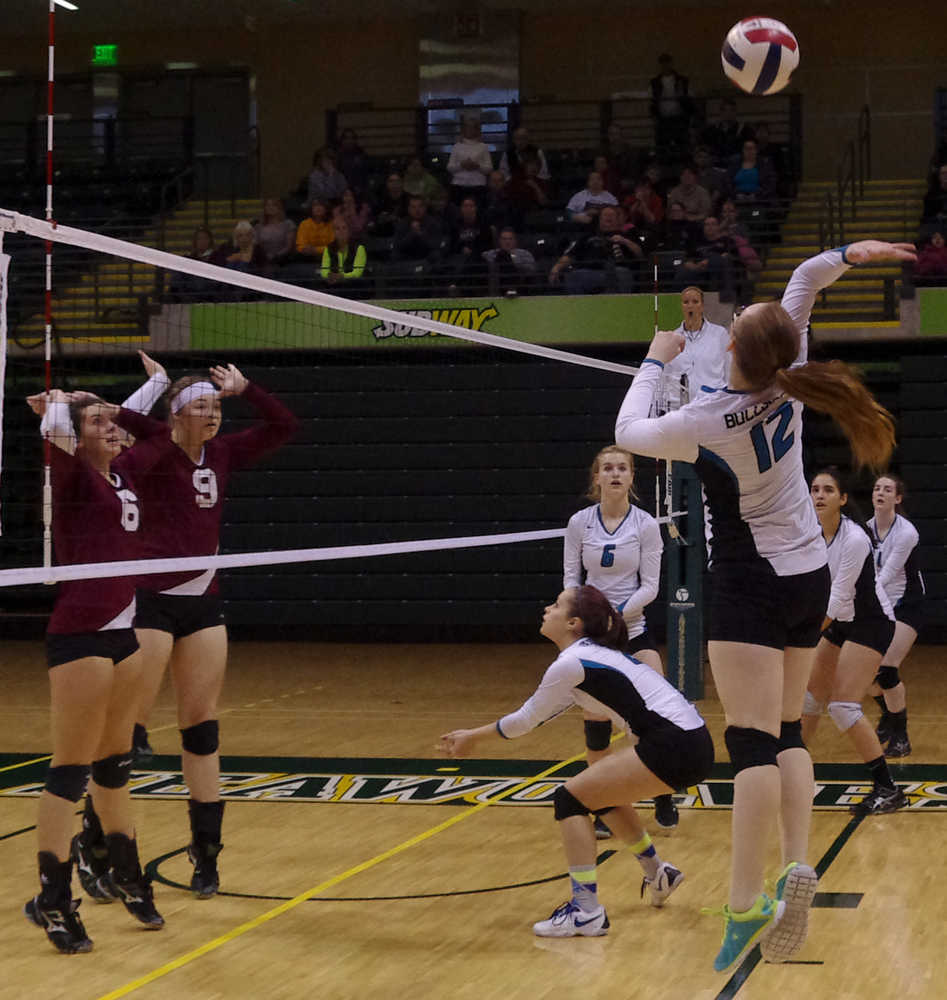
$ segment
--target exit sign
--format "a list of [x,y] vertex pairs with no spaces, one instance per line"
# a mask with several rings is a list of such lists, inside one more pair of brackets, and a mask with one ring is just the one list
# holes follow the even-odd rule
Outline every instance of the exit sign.
[[118,50],[116,44],[98,44],[93,46],[93,51],[92,64],[98,66],[113,66],[117,65],[118,59]]

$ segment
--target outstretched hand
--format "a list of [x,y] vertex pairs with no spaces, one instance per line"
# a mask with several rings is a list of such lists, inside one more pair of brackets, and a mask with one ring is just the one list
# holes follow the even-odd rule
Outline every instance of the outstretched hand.
[[212,379],[217,386],[221,397],[241,394],[247,388],[248,380],[232,363],[226,366],[212,366],[209,370]]
[[152,358],[140,349],[138,352],[144,368],[149,378],[159,375],[166,376],[166,369],[159,362]]
[[916,261],[917,257],[915,244],[909,243],[892,243],[876,240],[864,240],[850,244],[845,251],[845,256],[851,264],[865,264],[870,263]]
[[476,738],[473,730],[456,730],[441,736],[438,743],[438,749],[449,757],[465,757],[472,747]]

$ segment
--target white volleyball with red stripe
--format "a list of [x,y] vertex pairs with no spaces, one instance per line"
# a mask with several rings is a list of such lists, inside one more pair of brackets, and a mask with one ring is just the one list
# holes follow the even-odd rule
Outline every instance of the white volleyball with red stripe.
[[721,59],[725,75],[742,90],[751,94],[766,95],[778,92],[786,86],[799,62],[799,45],[793,33],[783,22],[767,17],[753,17],[741,20],[730,29],[722,46]]

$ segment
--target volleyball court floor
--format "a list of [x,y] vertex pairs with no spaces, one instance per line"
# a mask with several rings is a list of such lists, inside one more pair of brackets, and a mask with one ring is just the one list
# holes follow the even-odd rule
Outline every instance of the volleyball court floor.
[[[662,911],[639,899],[640,871],[632,854],[600,840],[600,894],[612,923],[606,938],[552,940],[535,938],[530,927],[568,896],[568,879],[549,800],[556,784],[581,766],[582,718],[570,712],[516,742],[482,744],[482,758],[448,761],[435,751],[439,733],[496,719],[528,696],[555,652],[550,644],[452,646],[234,643],[221,715],[225,813],[221,895],[199,902],[188,892],[186,793],[181,783],[171,692],[164,690],[152,726],[155,759],[133,770],[141,856],[156,880],[156,903],[168,922],[159,933],[142,930],[119,904],[104,907],[84,898],[81,912],[96,947],[89,955],[61,956],[22,916],[22,904],[35,890],[35,812],[48,752],[48,701],[41,643],[9,642],[2,655],[0,727],[0,997],[87,1000],[133,996],[136,1000],[396,996],[419,998],[655,998],[677,1000],[795,995],[817,998],[943,997],[947,965],[942,940],[947,917],[947,712],[943,647],[916,647],[905,665],[913,755],[892,769],[912,800],[909,810],[858,821],[847,808],[868,787],[847,746],[825,719],[813,746],[818,787],[810,859],[822,874],[807,945],[793,964],[769,966],[754,953],[729,974],[711,971],[723,921],[699,911],[726,901],[732,785],[722,765],[706,783],[677,797],[682,820],[671,836],[658,833],[649,804],[641,807],[661,855],[685,871],[685,881]],[[723,715],[709,683],[700,706],[722,754]]]

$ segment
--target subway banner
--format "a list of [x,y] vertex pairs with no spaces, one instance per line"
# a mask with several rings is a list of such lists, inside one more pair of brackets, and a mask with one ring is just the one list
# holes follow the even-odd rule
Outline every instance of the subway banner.
[[[424,318],[531,343],[556,344],[648,342],[654,331],[654,301],[651,295],[599,295],[506,298],[436,299],[374,301],[370,303],[400,313],[398,321],[380,321],[329,308],[294,302],[252,302],[233,304],[197,304],[176,309],[173,320],[178,346],[205,352],[235,347],[278,349],[390,348],[394,345],[434,346],[463,344],[462,340],[431,333],[414,325],[413,318]],[[677,327],[681,320],[679,295],[659,295],[659,325],[664,329]]]

